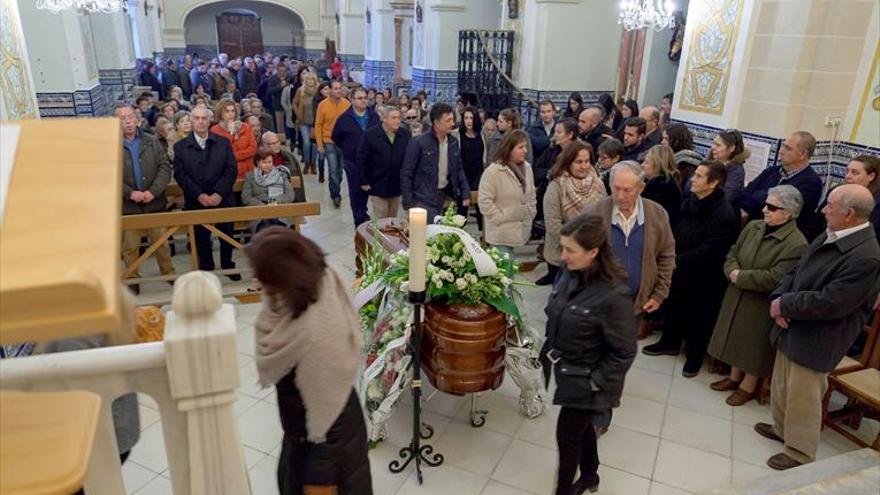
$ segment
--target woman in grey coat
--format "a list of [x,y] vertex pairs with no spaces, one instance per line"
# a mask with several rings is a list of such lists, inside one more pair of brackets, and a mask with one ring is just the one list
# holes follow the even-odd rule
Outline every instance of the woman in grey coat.
[[[245,175],[241,198],[244,206],[260,206],[270,204],[294,203],[295,199],[295,194],[290,183],[289,174],[284,171],[282,167],[275,167],[273,157],[267,149],[260,149],[255,156],[255,169]],[[256,232],[259,221],[250,221],[251,232]],[[277,219],[280,223],[288,224],[289,222],[284,219]]]

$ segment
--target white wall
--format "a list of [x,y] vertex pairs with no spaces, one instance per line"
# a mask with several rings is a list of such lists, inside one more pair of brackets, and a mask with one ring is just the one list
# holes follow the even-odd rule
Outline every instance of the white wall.
[[123,12],[108,14],[99,13],[89,14],[97,59],[99,69],[117,69],[134,67],[135,55],[133,49],[133,40],[128,16]]
[[241,8],[255,12],[261,18],[261,28],[264,46],[293,46],[294,31],[303,31],[302,22],[293,12],[280,6],[258,2],[227,1],[213,4],[198,8],[189,15],[185,22],[185,40],[187,44],[208,45],[218,45],[216,17],[224,12],[233,8]]
[[427,0],[423,6],[424,52],[424,62],[423,67],[439,70],[456,70],[458,66],[458,31],[463,30],[475,29],[498,30],[501,23],[501,6],[499,2],[492,0],[477,0],[466,2],[462,0]]
[[543,90],[567,90],[574,89],[611,90],[614,86],[620,41],[621,28],[616,24],[619,2],[615,0],[526,0],[523,16],[523,29],[515,35],[522,39],[517,79],[521,87]]
[[[27,44],[28,56],[36,92],[69,92],[79,89],[89,88],[97,84],[97,70],[91,66],[96,63],[90,28],[84,33],[83,26],[88,26],[87,22],[83,23],[78,15],[68,12],[53,14],[46,10],[37,9],[32,1],[20,1],[19,6],[22,28]],[[86,48],[91,49],[91,53],[85,53]]]

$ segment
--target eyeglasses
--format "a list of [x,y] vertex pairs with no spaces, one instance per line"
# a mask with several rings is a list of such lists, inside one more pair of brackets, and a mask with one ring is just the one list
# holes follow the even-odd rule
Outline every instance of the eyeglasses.
[[404,118],[407,120],[416,120],[419,118],[416,116],[408,116]]
[[776,211],[783,210],[784,208],[780,206],[774,205],[766,201],[764,206],[768,209],[768,211],[774,212]]

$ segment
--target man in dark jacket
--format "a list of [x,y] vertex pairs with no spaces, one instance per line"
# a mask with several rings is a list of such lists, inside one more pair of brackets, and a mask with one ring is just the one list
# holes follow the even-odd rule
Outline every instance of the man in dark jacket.
[[245,65],[237,74],[239,89],[242,95],[246,95],[252,92],[256,94],[259,84],[258,76],[256,72],[256,67],[254,61],[250,56],[245,59]]
[[[113,113],[119,119],[123,136],[123,181],[122,214],[127,215],[162,212],[166,204],[165,189],[171,179],[171,167],[166,154],[157,138],[138,129],[138,118],[134,107],[127,103],[117,103]],[[163,228],[142,230],[124,230],[122,252],[126,268],[138,259],[140,245],[142,237],[148,237],[152,242],[163,236]],[[154,253],[162,275],[169,275],[175,273],[168,244],[163,243]],[[135,293],[139,293],[139,285],[129,286]],[[130,278],[137,278],[140,276],[136,270]]]
[[599,105],[594,105],[589,106],[581,112],[578,123],[580,140],[592,146],[594,155],[597,149],[598,151],[598,146],[605,140],[607,135],[610,135],[614,132],[602,123],[604,116],[604,109]]
[[543,154],[551,146],[551,138],[554,134],[556,122],[555,119],[555,106],[553,102],[549,100],[542,100],[539,106],[539,121],[528,128],[528,133],[531,143],[534,161],[538,162]]
[[267,131],[262,134],[260,141],[261,145],[272,155],[274,167],[284,167],[282,171],[288,178],[295,177],[299,178],[299,187],[294,188],[295,202],[305,202],[306,200],[302,167],[299,161],[294,154],[283,147],[278,134],[271,131]]
[[410,140],[401,170],[401,188],[403,208],[422,207],[428,210],[428,218],[431,222],[436,215],[441,215],[446,197],[452,198],[462,206],[470,206],[470,190],[461,160],[459,144],[456,138],[450,135],[454,126],[453,108],[449,105],[444,103],[435,103],[428,114],[432,125],[431,131]]
[[178,64],[177,72],[179,84],[185,98],[189,99],[192,93],[193,88],[191,82],[190,75],[193,68],[192,59],[191,55],[185,55],[182,64]]
[[[233,188],[237,174],[236,162],[231,145],[228,140],[209,131],[210,122],[209,109],[197,106],[192,112],[193,133],[175,144],[174,177],[183,190],[186,210],[194,210],[236,206]],[[200,270],[211,271],[215,269],[210,231],[201,226],[194,227]],[[221,268],[230,269],[235,267],[232,258],[232,246],[221,240],[220,245]],[[229,223],[215,224],[220,231],[231,237],[233,233],[233,225]],[[227,275],[232,280],[241,280],[241,275]]]
[[623,142],[624,146],[624,151],[621,160],[624,161],[628,160],[639,161],[642,156],[648,149],[649,144],[644,140],[647,130],[647,125],[644,119],[637,117],[631,117],[624,122]]
[[285,113],[281,101],[282,93],[285,87],[289,86],[291,82],[287,72],[287,67],[283,64],[279,64],[276,73],[268,77],[267,89],[271,102],[271,108],[274,114],[274,119],[275,129],[282,141],[285,135]]
[[374,218],[397,217],[401,194],[400,181],[400,171],[410,138],[409,132],[401,127],[400,110],[393,106],[379,106],[381,125],[372,127],[365,131],[357,150],[355,167],[361,171],[364,179],[363,190],[369,194]]
[[368,129],[379,125],[379,119],[376,113],[368,108],[366,92],[362,86],[353,90],[351,94],[351,106],[341,114],[336,121],[331,135],[333,143],[337,143],[342,153],[343,163],[349,191],[351,208],[355,227],[362,223],[370,220],[367,210],[367,203],[369,198],[367,184],[363,171],[358,165],[356,158],[358,146],[364,133]]
[[177,72],[176,64],[173,59],[169,59],[165,64],[165,66],[162,70],[161,75],[161,98],[165,100],[169,99],[172,86],[180,86],[180,81]]
[[809,164],[810,159],[815,151],[816,141],[813,135],[805,131],[797,131],[782,143],[779,153],[780,166],[768,167],[752,180],[734,202],[734,207],[741,209],[741,217],[752,220],[764,218],[762,212],[767,196],[767,191],[772,187],[783,184],[794,186],[803,196],[804,204],[797,221],[797,226],[809,241],[820,234],[815,227],[817,220],[816,210],[822,193],[822,181]]
[[660,128],[660,112],[658,108],[654,106],[648,106],[640,109],[639,116],[646,122],[646,133],[644,139],[646,150],[662,142],[662,131]]
[[859,185],[851,184],[838,187],[830,193],[823,213],[827,222],[827,230],[813,241],[794,269],[785,276],[779,286],[771,295],[770,315],[777,322],[770,336],[777,349],[773,373],[771,396],[773,423],[756,423],[755,430],[761,435],[784,443],[784,451],[767,459],[767,464],[774,469],[783,470],[814,461],[822,425],[822,399],[827,389],[827,376],[845,355],[867,321],[878,290],[880,275],[880,247],[868,220],[875,203],[869,189]]

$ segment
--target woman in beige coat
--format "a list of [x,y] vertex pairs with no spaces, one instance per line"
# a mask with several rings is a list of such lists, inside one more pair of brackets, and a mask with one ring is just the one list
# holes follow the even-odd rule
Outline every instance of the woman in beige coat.
[[530,163],[526,162],[528,135],[520,129],[512,129],[504,135],[492,164],[483,172],[479,187],[479,208],[484,217],[484,236],[487,243],[509,254],[513,253],[513,248],[524,245],[529,241],[532,222],[536,214],[536,198],[533,174]]
[[578,140],[567,145],[560,154],[550,171],[550,181],[543,199],[543,209],[546,232],[543,254],[548,266],[548,274],[536,281],[536,285],[551,285],[555,280],[561,260],[560,232],[563,225],[584,212],[586,208],[598,202],[606,196],[605,187],[594,166],[595,156],[592,146]]

